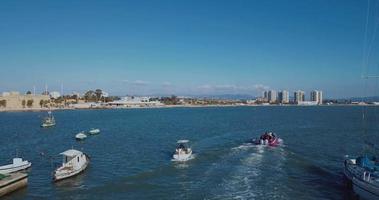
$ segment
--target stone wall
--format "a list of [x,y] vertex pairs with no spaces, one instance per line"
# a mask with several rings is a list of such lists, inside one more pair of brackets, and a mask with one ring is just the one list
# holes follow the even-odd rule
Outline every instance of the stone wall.
[[[30,108],[32,109],[41,108],[40,103],[41,100],[46,101],[50,100],[50,97],[47,95],[23,95],[16,93],[7,93],[4,95],[0,96],[0,109],[16,109]],[[4,108],[1,102],[4,102],[4,99],[6,102],[6,107]],[[23,102],[24,100],[25,104],[23,106]]]

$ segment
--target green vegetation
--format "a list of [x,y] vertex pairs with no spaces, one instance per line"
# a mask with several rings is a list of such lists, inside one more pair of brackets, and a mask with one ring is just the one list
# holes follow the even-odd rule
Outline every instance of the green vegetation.
[[7,101],[5,100],[0,100],[0,107],[6,107],[7,103]]
[[28,100],[27,103],[27,107],[30,108],[34,105],[33,104],[34,100]]
[[166,105],[179,105],[180,103],[178,98],[174,95],[170,96],[172,97],[163,97],[159,100]]
[[25,108],[26,104],[26,100],[22,100],[22,107]]

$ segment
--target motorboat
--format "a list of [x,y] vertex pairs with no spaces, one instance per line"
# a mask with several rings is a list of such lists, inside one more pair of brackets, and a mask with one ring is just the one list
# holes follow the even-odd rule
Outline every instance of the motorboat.
[[77,134],[76,133],[75,138],[78,140],[83,140],[87,138],[87,135],[83,132],[81,132]]
[[282,139],[275,135],[275,133],[270,132],[266,132],[259,137],[261,138],[256,138],[252,140],[252,143],[258,145],[276,146],[280,145],[283,141]]
[[89,163],[89,156],[84,153],[80,151],[74,149],[70,149],[59,154],[64,156],[63,157],[63,161],[62,166],[61,166],[54,171],[53,178],[54,181],[58,181],[64,179],[74,176],[80,173],[86,169]]
[[54,116],[52,114],[50,110],[48,113],[48,116],[44,118],[42,122],[41,127],[50,127],[55,126],[56,123],[55,120]]
[[368,200],[379,199],[379,159],[373,156],[361,156],[354,159],[349,158],[345,160],[344,165],[344,174],[347,179],[349,187],[350,185],[357,196],[358,195],[360,198]]
[[0,174],[7,174],[19,171],[24,170],[30,167],[31,167],[31,162],[30,162],[26,160],[22,160],[22,158],[13,158],[13,163],[8,165],[0,166]]
[[92,128],[89,132],[89,134],[93,135],[98,134],[100,133],[100,129],[96,129]]
[[177,161],[181,162],[189,160],[192,158],[192,149],[188,147],[189,140],[181,140],[177,141],[177,147],[173,155],[173,161]]

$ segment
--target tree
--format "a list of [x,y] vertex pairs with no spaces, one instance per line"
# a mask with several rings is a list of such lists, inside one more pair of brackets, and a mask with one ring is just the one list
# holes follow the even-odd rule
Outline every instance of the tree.
[[96,97],[96,101],[99,101],[102,96],[102,90],[100,89],[96,89],[95,92]]
[[7,104],[6,100],[0,100],[0,107],[6,107],[6,102]]
[[25,98],[23,101],[22,99],[22,107],[25,108],[26,102]]
[[41,108],[42,108],[44,104],[44,100],[40,100],[39,104]]
[[32,94],[31,91],[27,91],[26,93],[27,95],[31,95]]
[[96,99],[96,93],[92,90],[87,91],[84,95],[84,99],[87,101],[95,101]]
[[33,106],[33,104],[34,100],[31,99],[27,101],[27,107],[29,108]]

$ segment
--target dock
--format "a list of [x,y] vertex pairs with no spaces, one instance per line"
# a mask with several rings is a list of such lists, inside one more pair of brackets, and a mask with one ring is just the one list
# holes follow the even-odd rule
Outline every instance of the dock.
[[0,197],[19,189],[27,186],[28,176],[26,173],[14,173],[12,174],[0,176]]

